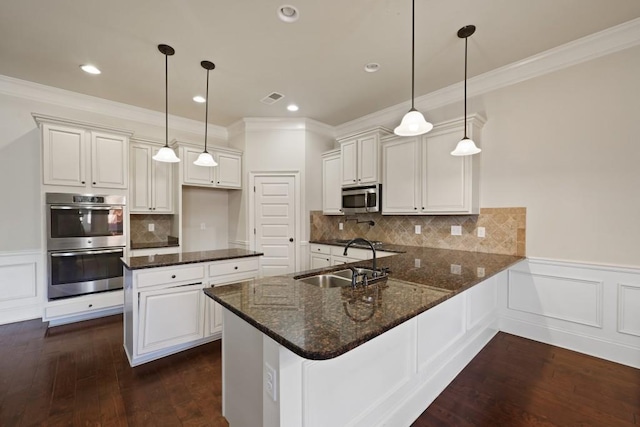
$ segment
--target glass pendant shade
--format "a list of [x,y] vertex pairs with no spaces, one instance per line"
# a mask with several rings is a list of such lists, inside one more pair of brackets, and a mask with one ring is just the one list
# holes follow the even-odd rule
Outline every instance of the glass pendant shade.
[[473,155],[481,152],[481,149],[476,146],[473,140],[467,137],[466,137],[459,141],[454,151],[453,150],[450,154],[454,156],[462,156]]
[[411,109],[408,113],[405,114],[399,126],[394,129],[394,134],[401,136],[411,136],[420,135],[429,132],[433,127],[432,123],[427,122],[423,115],[415,109]]
[[175,163],[181,161],[176,155],[173,149],[167,146],[160,148],[157,154],[152,157],[154,160],[162,162]]
[[218,165],[213,158],[211,154],[207,152],[202,152],[194,162],[195,165],[209,167],[214,167]]

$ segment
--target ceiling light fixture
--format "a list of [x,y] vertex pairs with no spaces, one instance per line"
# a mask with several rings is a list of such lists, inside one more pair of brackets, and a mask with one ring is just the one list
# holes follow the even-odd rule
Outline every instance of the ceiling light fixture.
[[457,33],[457,37],[465,39],[465,62],[464,85],[464,135],[463,140],[459,141],[454,151],[450,152],[452,156],[462,156],[473,155],[481,152],[481,149],[476,146],[473,140],[467,137],[467,51],[468,37],[474,34],[476,27],[473,25],[469,25],[462,27]]
[[193,97],[193,101],[199,103],[204,103],[206,102],[206,98],[199,95]]
[[380,67],[380,64],[378,63],[373,62],[371,63],[366,64],[364,68],[366,72],[372,73],[378,71]]
[[295,112],[299,110],[299,108],[298,106],[294,104],[291,104],[287,106],[287,110],[291,112]]
[[415,0],[412,0],[412,74],[411,85],[412,89],[411,108],[404,116],[399,126],[394,129],[394,134],[401,136],[411,136],[420,135],[429,132],[433,127],[433,125],[425,120],[424,115],[414,108],[414,99],[415,49]]
[[289,5],[283,5],[278,8],[277,14],[280,20],[287,23],[293,23],[299,19],[299,13],[297,9],[293,6]]
[[95,75],[101,74],[101,72],[98,68],[93,65],[89,64],[83,64],[85,65],[81,65],[80,68],[87,73]]
[[168,56],[174,55],[175,51],[172,47],[164,44],[158,45],[158,49],[165,57],[165,133],[166,131],[165,140],[165,146],[160,149],[156,155],[152,157],[154,160],[162,162],[175,163],[181,161],[176,155],[173,149],[168,146]]
[[216,67],[212,62],[204,60],[206,61],[201,61],[201,66],[207,70],[206,90],[205,117],[205,139],[204,150],[194,162],[195,165],[209,167],[214,167],[218,165],[213,158],[211,154],[207,152],[207,142],[208,120],[209,79],[209,71]]

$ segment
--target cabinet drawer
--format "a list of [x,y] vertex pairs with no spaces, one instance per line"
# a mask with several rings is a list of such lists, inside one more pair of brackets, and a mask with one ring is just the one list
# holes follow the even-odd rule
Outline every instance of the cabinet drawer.
[[317,253],[329,255],[331,254],[331,246],[325,245],[315,244],[311,244],[310,247],[310,253],[312,254]]
[[54,302],[45,308],[45,319],[56,318],[54,317],[65,316],[121,306],[123,305],[123,292],[122,290],[78,297],[58,302]]
[[245,258],[221,261],[212,263],[209,266],[209,276],[216,276],[247,272],[259,269],[259,257],[253,257],[249,258]]
[[138,273],[137,278],[137,286],[142,287],[166,284],[176,284],[188,281],[195,282],[204,280],[204,268],[201,264],[196,266],[184,267],[173,267],[154,269],[154,271]]
[[[358,248],[350,247],[347,252],[347,257],[356,259],[357,260],[362,260],[369,259],[373,258],[373,252],[369,249],[362,249]],[[344,257],[344,247],[331,247],[332,255],[339,257]]]

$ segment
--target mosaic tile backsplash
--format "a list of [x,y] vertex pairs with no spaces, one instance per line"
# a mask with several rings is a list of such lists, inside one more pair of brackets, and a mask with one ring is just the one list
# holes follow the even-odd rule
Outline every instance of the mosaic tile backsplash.
[[[136,244],[155,243],[162,243],[167,242],[168,238],[171,234],[171,230],[173,215],[153,214],[144,214],[136,215],[132,214],[130,217],[130,241]],[[148,231],[148,225],[152,223],[155,224],[153,232]]]
[[[480,215],[439,216],[393,216],[377,214],[365,214],[354,216],[324,216],[321,211],[311,211],[310,239],[314,241],[363,237],[369,240],[395,244],[500,254],[526,256],[526,207],[513,207],[511,208],[481,208]],[[462,229],[462,236],[451,236],[451,225],[460,225]],[[477,227],[485,227],[485,238],[477,237]],[[415,234],[415,225],[421,225],[422,234]],[[344,230],[339,230],[339,222],[344,223]],[[375,225],[366,224],[367,219],[373,221]]]

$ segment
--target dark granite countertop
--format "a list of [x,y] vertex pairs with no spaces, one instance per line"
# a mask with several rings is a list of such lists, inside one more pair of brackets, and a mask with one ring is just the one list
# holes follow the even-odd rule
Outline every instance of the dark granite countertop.
[[240,249],[220,249],[218,250],[192,252],[185,252],[174,254],[166,254],[145,256],[123,257],[121,260],[125,267],[131,270],[186,264],[234,259],[248,257],[260,256],[264,253]]
[[[334,358],[362,344],[524,259],[524,257],[396,245],[391,245],[399,254],[378,259],[378,268],[387,267],[391,270],[387,283],[371,285],[367,289],[335,288],[322,288],[293,279],[346,268],[342,265],[288,275],[264,278],[237,284],[205,289],[207,295],[282,345],[306,359],[319,360]],[[371,260],[350,263],[355,266],[371,266]]]

